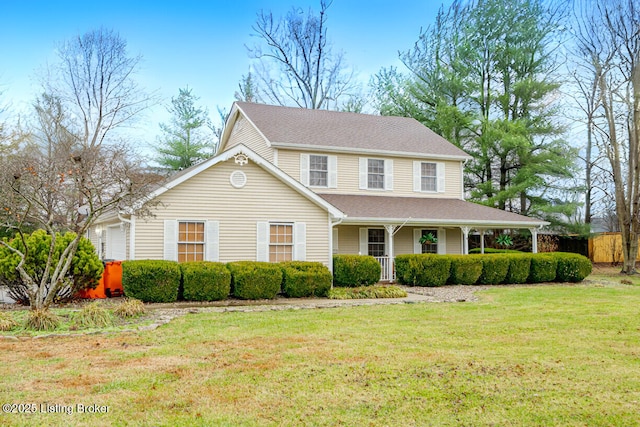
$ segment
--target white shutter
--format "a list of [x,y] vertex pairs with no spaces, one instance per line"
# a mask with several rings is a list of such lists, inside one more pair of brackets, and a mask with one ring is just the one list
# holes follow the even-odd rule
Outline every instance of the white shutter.
[[294,261],[306,261],[306,223],[300,222],[295,222],[294,225],[294,231],[293,236],[294,240],[293,257]]
[[305,186],[309,186],[309,155],[307,154],[300,154],[300,182]]
[[437,179],[437,192],[441,193],[445,192],[445,163],[441,162],[436,163]]
[[219,262],[219,221],[209,220],[205,224],[205,243],[206,247],[205,252],[205,260],[210,261]]
[[164,220],[164,248],[163,259],[167,260],[176,261],[178,260],[178,252],[177,248],[178,236],[178,224],[177,220]]
[[416,192],[421,192],[422,190],[422,182],[421,178],[422,170],[422,162],[420,161],[413,161],[413,191]]
[[362,189],[367,189],[368,187],[368,159],[366,158],[361,158],[363,157],[359,158],[359,188]]
[[420,229],[414,229],[413,232],[413,253],[416,254],[421,254],[422,252],[422,245],[420,242],[420,240],[422,236],[422,230]]
[[366,228],[360,228],[359,231],[359,254],[362,255],[369,255],[368,248],[368,229]]
[[338,228],[334,227],[332,229],[332,250],[333,254],[338,254],[339,252],[339,239]]
[[256,236],[257,240],[256,259],[258,261],[269,261],[269,222],[257,222],[257,231]]
[[437,240],[438,238],[437,246],[437,250],[438,254],[446,254],[446,230],[442,228],[439,228],[438,231]]
[[387,190],[393,190],[393,160],[389,159],[385,159],[387,160],[384,160],[384,189]]
[[337,156],[333,155],[328,155],[328,188],[337,188]]

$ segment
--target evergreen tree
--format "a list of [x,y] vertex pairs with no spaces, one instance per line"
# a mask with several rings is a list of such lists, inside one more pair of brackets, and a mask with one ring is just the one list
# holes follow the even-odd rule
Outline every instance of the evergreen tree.
[[381,113],[413,117],[468,152],[474,159],[467,163],[465,184],[471,199],[501,209],[539,217],[557,224],[578,207],[563,196],[566,180],[572,176],[576,152],[561,137],[563,128],[556,123],[557,110],[551,105],[560,85],[550,78],[557,64],[553,54],[553,44],[558,42],[560,13],[541,0],[474,0],[467,2],[455,1],[448,10],[441,9],[434,24],[421,34],[414,48],[400,55],[410,74],[404,76],[393,69],[381,71],[376,77],[378,105]]
[[216,139],[211,129],[210,122],[207,109],[196,105],[199,98],[193,94],[191,88],[179,89],[178,97],[173,97],[167,110],[172,116],[170,123],[161,123],[160,128],[164,135],[159,139],[160,144],[157,150],[158,156],[156,160],[161,166],[173,171],[185,169],[209,157],[214,153]]

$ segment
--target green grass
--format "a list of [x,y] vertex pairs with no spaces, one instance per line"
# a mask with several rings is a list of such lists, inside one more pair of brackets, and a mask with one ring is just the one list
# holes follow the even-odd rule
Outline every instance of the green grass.
[[0,414],[0,425],[63,425],[262,426],[266,425],[423,426],[640,426],[640,287],[598,284],[592,285],[495,288],[480,293],[480,303],[438,303],[244,313],[235,312],[191,314],[176,319],[156,331],[9,342],[1,342],[0,401],[9,403],[92,404],[108,405],[108,414]]

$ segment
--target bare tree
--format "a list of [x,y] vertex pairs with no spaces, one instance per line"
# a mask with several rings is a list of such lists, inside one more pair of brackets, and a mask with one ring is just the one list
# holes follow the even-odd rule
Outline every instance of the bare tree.
[[601,118],[594,126],[601,139],[601,150],[606,156],[609,162],[614,185],[617,217],[622,235],[623,273],[631,274],[636,272],[635,263],[638,252],[638,239],[640,235],[640,7],[632,0],[598,0],[591,2],[578,2],[580,18],[577,25],[577,47],[585,65],[592,70],[597,89]]
[[342,53],[334,54],[327,38],[327,10],[332,3],[321,0],[320,11],[317,16],[310,10],[305,14],[300,8],[293,8],[284,18],[276,19],[271,12],[260,11],[253,29],[267,47],[257,44],[252,48],[247,48],[251,57],[258,60],[254,71],[257,78],[258,91],[252,95],[258,95],[262,101],[283,105],[295,105],[299,107],[313,109],[335,109],[340,107],[342,100],[347,100],[356,88],[353,72],[347,70]]
[[[21,258],[17,271],[26,287],[32,309],[48,309],[58,291],[63,287],[80,240],[99,217],[108,212],[118,212],[135,206],[141,214],[146,213],[145,198],[159,178],[155,175],[146,173],[142,162],[134,157],[130,148],[116,138],[115,133],[121,126],[135,117],[149,101],[149,97],[139,89],[132,77],[139,59],[126,56],[125,42],[111,31],[99,30],[83,35],[64,45],[60,52],[60,65],[53,69],[45,82],[45,93],[35,103],[33,123],[24,139],[24,148],[11,156],[0,158],[0,221],[4,227],[12,229],[25,241],[24,232],[27,228],[43,228],[51,238],[51,245],[42,280],[36,280],[25,267],[25,261],[29,255],[29,247],[21,251],[1,242]],[[54,256],[56,233],[62,231],[73,231],[77,235],[64,249],[59,257]]]

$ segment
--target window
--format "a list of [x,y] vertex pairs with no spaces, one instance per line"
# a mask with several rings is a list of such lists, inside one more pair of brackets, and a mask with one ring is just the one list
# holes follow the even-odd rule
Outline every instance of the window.
[[445,192],[445,162],[430,162],[414,161],[413,171],[414,191],[416,192],[437,193],[435,192],[441,193]]
[[430,192],[437,192],[437,167],[436,163],[421,163],[421,191]]
[[204,260],[205,236],[205,226],[204,222],[178,222],[178,262],[196,261],[200,261]]
[[368,176],[367,181],[367,188],[372,189],[384,189],[384,179],[385,175],[384,160],[378,159],[368,159],[367,168],[367,172]]
[[427,253],[438,254],[438,230],[432,229],[426,229],[421,231],[421,241],[426,235],[430,237],[426,238],[422,244],[422,253]]
[[385,229],[368,229],[368,255],[372,256],[377,257],[385,256]]
[[293,224],[279,223],[271,223],[270,226],[269,249],[269,261],[272,262],[291,261],[293,258]]
[[321,155],[309,155],[309,182],[311,186],[328,187],[328,157]]

